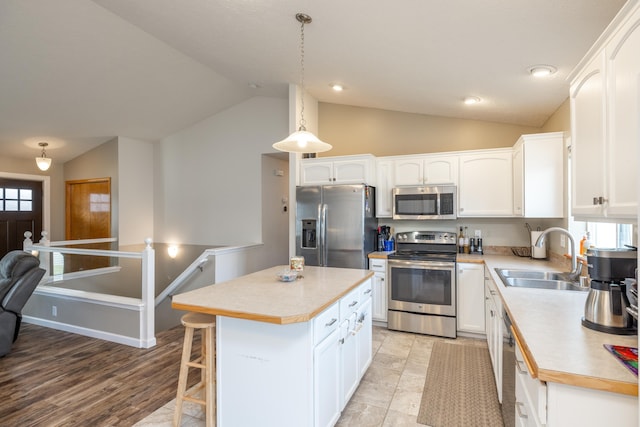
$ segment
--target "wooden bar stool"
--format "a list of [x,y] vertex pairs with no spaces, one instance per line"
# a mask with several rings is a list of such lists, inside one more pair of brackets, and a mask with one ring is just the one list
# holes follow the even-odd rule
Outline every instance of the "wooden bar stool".
[[[181,322],[185,327],[185,335],[180,370],[173,426],[180,426],[181,422],[183,401],[188,401],[205,406],[205,418],[207,427],[215,426],[215,336],[215,316],[201,313],[187,313],[181,318]],[[188,395],[186,391],[189,368],[199,368],[201,372],[201,380]],[[202,338],[201,355],[192,361],[191,359],[193,335],[195,329],[200,329]],[[195,396],[204,389],[204,400]]]

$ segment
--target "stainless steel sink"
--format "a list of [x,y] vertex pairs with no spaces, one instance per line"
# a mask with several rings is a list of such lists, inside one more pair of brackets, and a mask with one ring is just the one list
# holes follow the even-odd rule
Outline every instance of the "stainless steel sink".
[[589,289],[581,287],[579,283],[567,280],[567,275],[563,273],[542,271],[530,270],[495,269],[504,284],[509,287],[518,287],[557,290],[586,291]]

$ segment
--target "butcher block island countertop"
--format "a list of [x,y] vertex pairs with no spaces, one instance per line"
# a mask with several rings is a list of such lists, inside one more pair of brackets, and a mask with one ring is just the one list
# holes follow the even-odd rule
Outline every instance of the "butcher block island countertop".
[[277,279],[277,273],[287,268],[286,266],[277,266],[228,281],[176,295],[172,298],[172,307],[176,309],[277,324],[288,324],[309,321],[325,309],[372,276],[373,272],[366,270],[305,266],[302,277],[292,282],[282,282]]

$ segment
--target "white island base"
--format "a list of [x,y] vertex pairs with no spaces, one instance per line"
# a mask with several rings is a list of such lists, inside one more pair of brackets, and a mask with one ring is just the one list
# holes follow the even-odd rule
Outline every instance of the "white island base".
[[266,427],[333,426],[372,361],[371,284],[370,279],[309,321],[289,324],[277,324],[223,316],[217,316],[216,332],[217,388],[217,425],[227,427],[261,426]]

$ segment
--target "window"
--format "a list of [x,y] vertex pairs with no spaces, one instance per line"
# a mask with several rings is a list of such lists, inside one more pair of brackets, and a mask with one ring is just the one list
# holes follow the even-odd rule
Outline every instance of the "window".
[[31,189],[4,188],[0,186],[0,211],[15,212],[31,212],[33,208],[33,193]]
[[633,226],[630,224],[573,221],[572,224],[572,232],[579,237],[579,241],[585,235],[587,231],[589,232],[591,245],[600,248],[619,248],[628,245],[633,245]]

